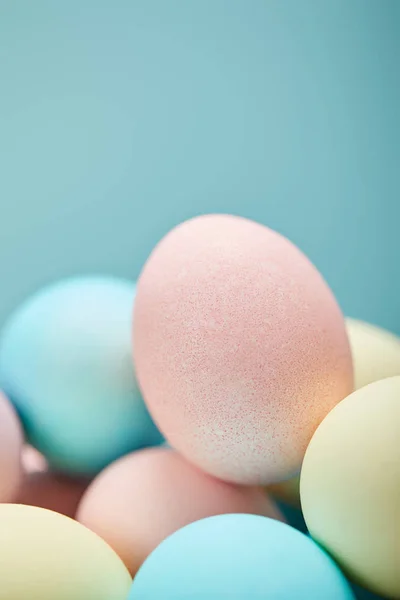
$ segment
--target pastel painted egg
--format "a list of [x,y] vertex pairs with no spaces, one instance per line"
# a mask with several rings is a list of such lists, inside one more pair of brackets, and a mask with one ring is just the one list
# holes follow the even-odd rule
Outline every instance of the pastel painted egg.
[[21,459],[21,454],[23,442],[23,433],[17,416],[13,407],[5,396],[0,391],[0,502],[9,502],[13,500],[18,490],[22,478]]
[[161,543],[145,562],[134,579],[129,600],[150,600],[161,598],[179,600],[187,600],[193,597],[197,600],[220,600],[224,599],[247,600],[355,600],[351,589],[333,560],[308,537],[282,522],[259,516],[238,514],[213,517],[196,522],[178,531]]
[[354,392],[333,409],[317,429],[306,452],[301,474],[300,489],[303,512],[310,533],[339,563],[351,579],[375,593],[392,598],[400,599],[400,377],[393,377],[375,382]]
[[[354,319],[346,318],[346,326],[351,348],[353,360],[355,390],[373,382],[389,377],[400,375],[400,338],[382,328]],[[267,486],[267,492],[277,499],[294,506],[300,506],[300,495],[299,488],[300,476],[285,481]]]
[[112,549],[100,538],[92,532],[75,521],[55,512],[39,508],[17,504],[0,504],[0,555],[1,575],[0,600],[20,600],[24,599],[51,600],[117,600],[126,600],[132,580],[126,568]]
[[132,309],[135,295],[135,286],[127,281],[110,278],[87,277],[64,281],[47,288],[32,297],[12,315],[5,327],[0,344],[0,382],[17,408],[23,420],[29,442],[45,456],[54,469],[80,474],[96,473],[116,458],[132,450],[158,442],[162,439],[149,415],[138,389],[131,358]]
[[253,513],[282,519],[279,512],[259,488],[246,488],[222,482],[205,474],[190,464],[173,450],[162,448],[153,448],[130,454],[111,465],[96,478],[87,491],[80,505],[77,516],[79,521],[94,531],[110,544],[122,559],[132,574],[136,572],[145,559],[158,545],[161,541],[183,526],[205,517],[226,513]]
[[80,501],[89,483],[85,478],[78,478],[48,471],[34,471],[36,472],[26,473],[22,484],[16,498],[16,502],[27,505],[35,506],[55,511],[69,517],[74,518]]
[[368,323],[352,319],[346,319],[346,325],[352,352],[354,368],[355,389],[358,389],[375,381],[389,377],[400,375],[400,338],[386,330]]
[[22,450],[22,466],[25,473],[45,472],[48,468],[48,464],[46,460],[43,455],[30,445],[26,444]]
[[351,355],[342,314],[329,288],[316,269],[300,251],[284,237],[266,227],[245,219],[226,215],[208,215],[185,222],[170,232],[153,251],[140,276],[135,305],[134,334],[134,354],[138,379],[147,404],[155,420],[172,446],[205,471],[224,480],[245,484],[265,484],[286,479],[297,473],[310,438],[325,415],[353,389]]

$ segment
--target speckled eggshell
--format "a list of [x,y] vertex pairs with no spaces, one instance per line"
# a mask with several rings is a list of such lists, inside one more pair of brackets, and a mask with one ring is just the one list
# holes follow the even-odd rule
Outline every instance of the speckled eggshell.
[[13,407],[6,397],[0,391],[0,502],[9,502],[13,500],[18,490],[22,478],[21,457],[23,438],[22,428]]
[[306,452],[301,473],[300,490],[303,513],[309,530],[314,539],[330,553],[353,581],[382,596],[400,600],[400,376],[381,380],[361,388],[350,395],[331,411],[317,429]]
[[78,520],[102,537],[119,555],[133,575],[145,559],[158,545],[161,541],[181,527],[205,517],[227,513],[250,513],[284,519],[261,489],[228,484],[208,476],[189,463],[174,451],[166,448],[155,448],[133,453],[115,462],[96,478],[88,489],[80,505],[77,515]]
[[355,387],[357,389],[384,378],[400,375],[400,338],[387,330],[365,322],[347,318],[346,323],[353,359]]
[[[354,386],[356,390],[364,386],[384,378],[400,375],[400,338],[387,330],[362,321],[346,317],[346,327],[352,353],[354,372]],[[276,498],[294,506],[300,506],[300,496],[299,487],[300,477],[297,476],[286,481],[273,484],[267,487],[267,492]]]
[[145,265],[138,284],[134,322],[134,353],[137,376],[147,404],[155,420],[173,447],[207,472],[228,481],[246,484],[265,484],[285,479],[298,472],[309,440],[324,416],[353,389],[351,355],[342,314],[329,288],[315,267],[290,241],[266,227],[242,218],[225,215],[208,215],[185,222],[170,232],[156,247]]

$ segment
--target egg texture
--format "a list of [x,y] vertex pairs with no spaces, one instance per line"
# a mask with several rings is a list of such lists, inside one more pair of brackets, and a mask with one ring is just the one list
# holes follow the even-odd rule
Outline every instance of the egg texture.
[[13,407],[6,397],[0,391],[0,502],[9,502],[13,500],[17,492],[22,479],[21,456],[23,441],[23,433],[17,416]]
[[118,457],[135,449],[160,442],[162,438],[149,415],[138,388],[132,363],[131,333],[135,286],[131,281],[95,276],[69,279],[49,286],[35,294],[20,306],[10,317],[6,324],[0,340],[0,382],[21,415],[29,442],[43,454],[54,469],[73,474],[91,475],[99,471]]
[[[358,389],[375,381],[389,377],[400,375],[400,338],[384,329],[356,319],[346,318],[346,327],[352,353],[354,372],[354,387]],[[294,506],[300,506],[300,496],[299,487],[300,477],[297,476],[286,481],[273,484],[267,487],[267,492],[276,498]]]
[[35,507],[16,504],[0,504],[0,565],[1,573],[0,600],[20,600],[24,599],[41,600],[126,600],[131,584],[131,577],[123,564],[113,550],[100,538],[77,522],[55,512]]
[[387,330],[365,322],[347,318],[346,324],[353,358],[355,389],[359,388],[384,378],[400,375],[400,338]]
[[173,450],[162,448],[154,448],[133,453],[120,459],[111,465],[94,480],[85,494],[77,514],[78,520],[101,536],[121,557],[132,574],[136,572],[147,556],[168,536],[183,526],[205,517],[227,513],[252,513],[282,519],[277,509],[260,489],[243,487],[225,483],[208,476],[190,464]]
[[300,490],[303,513],[310,532],[317,542],[327,549],[343,568],[347,575],[357,583],[378,594],[390,598],[400,599],[400,376],[381,380],[361,388],[346,398],[330,412],[317,429],[306,452],[301,473]]
[[161,598],[171,600],[220,600],[224,599],[251,600],[355,600],[351,589],[333,560],[309,538],[286,524],[262,516],[231,514],[204,519],[181,529],[161,543],[144,563],[133,582],[129,600],[155,600]]
[[43,455],[30,445],[26,444],[23,447],[21,459],[22,461],[22,466],[25,473],[30,473],[43,472],[48,469],[48,465],[46,460]]
[[172,446],[205,471],[225,480],[245,484],[265,484],[286,479],[298,472],[309,440],[324,416],[353,389],[351,355],[342,314],[329,288],[317,270],[295,246],[282,236],[264,226],[242,218],[225,215],[207,215],[185,222],[170,232],[152,252],[139,278],[134,315],[134,353],[137,376],[148,407],[158,425]]

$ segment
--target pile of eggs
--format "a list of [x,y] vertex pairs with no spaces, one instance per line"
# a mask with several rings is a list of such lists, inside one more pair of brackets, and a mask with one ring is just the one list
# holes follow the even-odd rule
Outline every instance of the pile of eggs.
[[[54,284],[31,297],[10,316],[0,337],[0,600],[223,600],[351,600],[365,593],[400,600],[400,339],[380,328],[344,318],[326,282],[301,251],[278,233],[251,221],[223,214],[198,217],[176,227],[153,250],[137,283],[106,277],[82,277]],[[301,508],[307,528],[305,534],[288,523],[285,503]]]

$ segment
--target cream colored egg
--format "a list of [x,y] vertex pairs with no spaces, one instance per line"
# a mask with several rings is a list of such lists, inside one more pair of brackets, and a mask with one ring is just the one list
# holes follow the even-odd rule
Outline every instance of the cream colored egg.
[[0,600],[126,600],[131,584],[131,577],[123,564],[113,550],[98,536],[77,522],[55,512],[36,507],[13,504],[1,504],[0,512]]
[[352,352],[353,358],[355,385],[356,390],[372,382],[389,377],[400,375],[400,338],[386,330],[376,326],[360,321],[348,318],[346,321],[346,326]]
[[317,429],[306,452],[301,474],[300,490],[303,513],[311,535],[332,554],[350,578],[379,595],[400,599],[400,377],[393,377],[373,383],[354,392],[332,410]]

